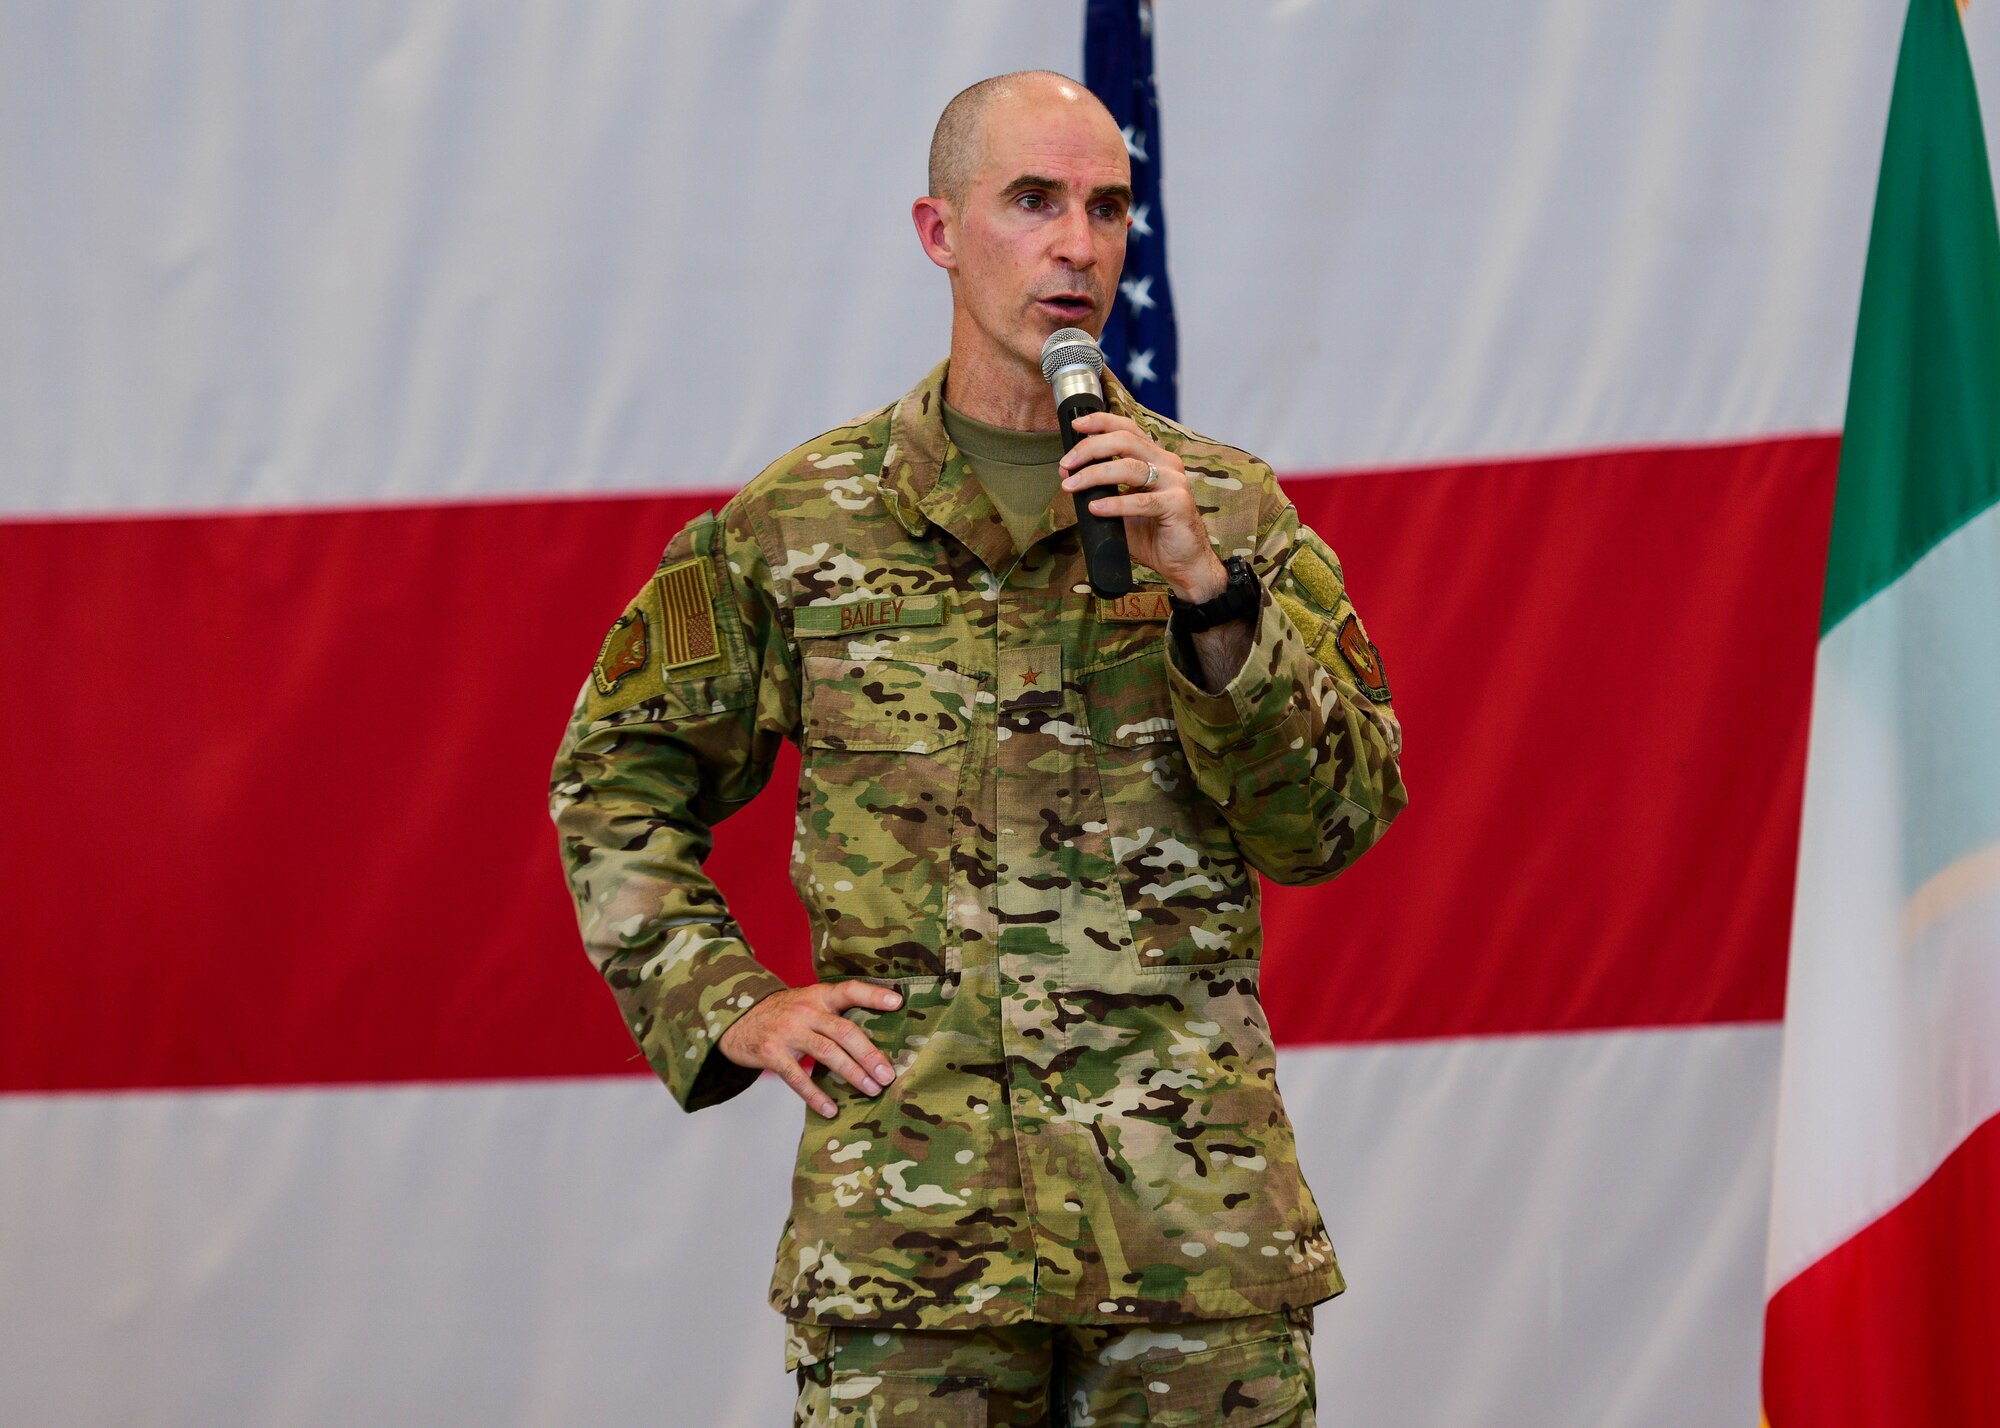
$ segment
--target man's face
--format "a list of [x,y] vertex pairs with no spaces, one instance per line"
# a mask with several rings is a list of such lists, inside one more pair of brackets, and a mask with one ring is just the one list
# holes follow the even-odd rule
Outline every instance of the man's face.
[[1131,199],[1129,159],[1121,136],[1107,115],[1092,104],[1033,92],[996,101],[984,117],[981,153],[958,212],[956,251],[957,298],[978,333],[997,351],[1038,371],[1043,343],[1054,330],[1073,325],[1099,336],[1108,318],[1124,260]]

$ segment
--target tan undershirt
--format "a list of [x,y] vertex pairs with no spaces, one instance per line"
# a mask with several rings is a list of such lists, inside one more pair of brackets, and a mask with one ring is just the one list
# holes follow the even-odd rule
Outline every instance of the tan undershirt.
[[1060,494],[1062,441],[1058,431],[1020,431],[991,425],[966,416],[945,403],[942,418],[948,438],[965,456],[972,474],[986,492],[1009,531],[1017,549],[1025,550],[1028,538],[1055,497]]

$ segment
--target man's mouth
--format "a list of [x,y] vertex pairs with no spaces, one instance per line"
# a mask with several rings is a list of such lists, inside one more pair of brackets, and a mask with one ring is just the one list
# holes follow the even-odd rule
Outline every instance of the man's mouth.
[[1089,297],[1075,294],[1058,294],[1037,299],[1038,305],[1070,322],[1078,321],[1090,315],[1094,310],[1095,304]]

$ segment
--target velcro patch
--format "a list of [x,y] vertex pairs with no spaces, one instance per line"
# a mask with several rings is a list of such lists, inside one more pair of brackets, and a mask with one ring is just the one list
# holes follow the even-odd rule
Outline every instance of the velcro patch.
[[1329,617],[1313,609],[1306,601],[1288,591],[1280,590],[1273,593],[1274,601],[1290,619],[1299,632],[1306,646],[1315,658],[1324,662],[1323,649],[1330,622]]
[[901,596],[892,595],[856,597],[834,603],[802,606],[794,610],[794,628],[797,635],[840,635],[890,627],[935,626],[943,621],[943,602],[940,596],[934,594]]
[[1123,595],[1111,598],[1095,597],[1096,611],[1100,619],[1109,622],[1137,622],[1166,621],[1171,615],[1170,597],[1164,591],[1136,590]]
[[1336,610],[1345,587],[1335,569],[1311,544],[1307,544],[1294,555],[1290,568],[1295,580],[1322,610],[1332,612]]
[[659,669],[669,670],[714,659],[720,650],[710,585],[709,562],[705,557],[694,557],[660,571],[654,578],[660,601]]

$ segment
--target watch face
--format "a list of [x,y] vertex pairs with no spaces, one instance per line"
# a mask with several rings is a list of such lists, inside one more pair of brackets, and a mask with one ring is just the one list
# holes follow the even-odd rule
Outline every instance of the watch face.
[[1229,563],[1230,582],[1227,593],[1239,613],[1247,613],[1258,605],[1258,580],[1253,568],[1247,560],[1241,557],[1232,557]]

